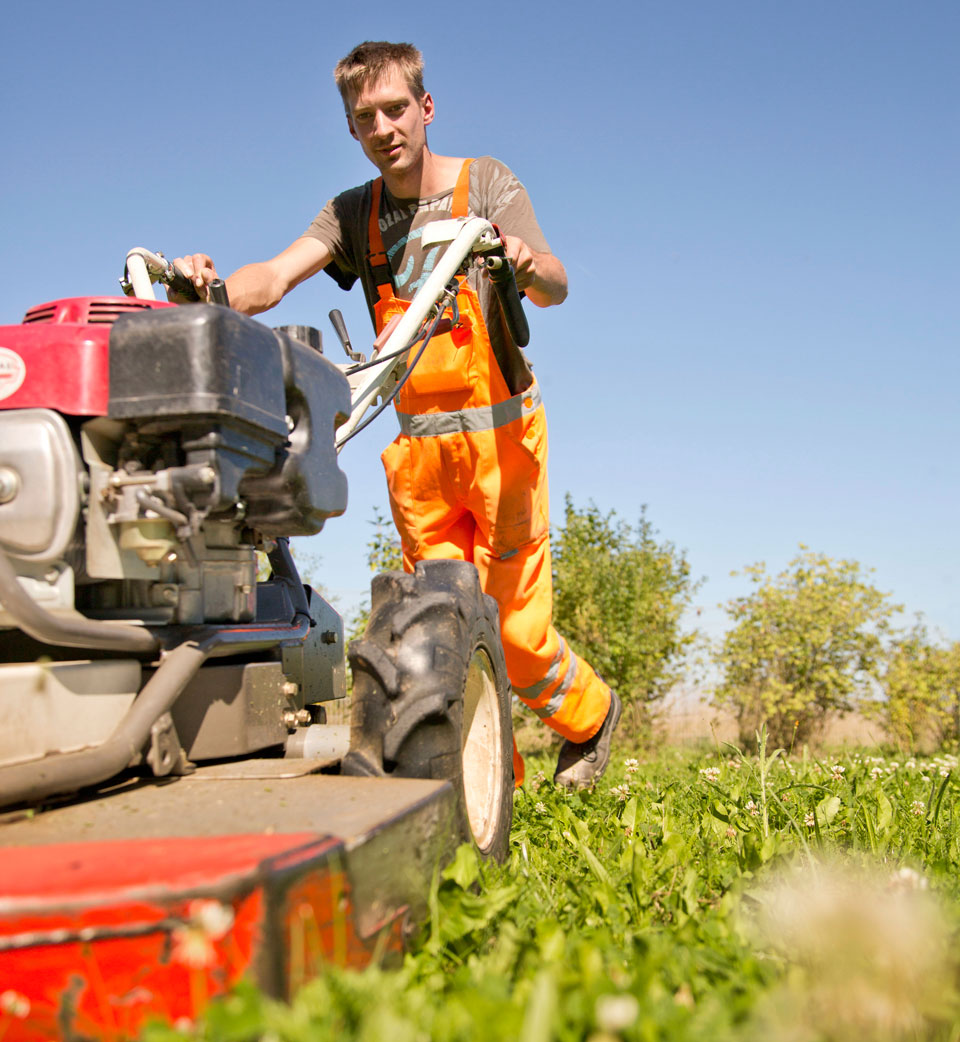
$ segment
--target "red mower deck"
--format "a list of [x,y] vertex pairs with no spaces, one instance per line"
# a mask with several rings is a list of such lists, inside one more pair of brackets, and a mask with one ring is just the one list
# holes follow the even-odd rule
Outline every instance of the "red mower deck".
[[316,761],[252,760],[208,767],[164,785],[131,783],[92,800],[51,809],[33,817],[9,814],[0,831],[0,1019],[4,1042],[62,1038],[120,1039],[134,1036],[150,1015],[195,1020],[209,1000],[246,974],[270,995],[286,998],[326,964],[360,966],[402,948],[406,926],[422,918],[435,866],[450,855],[456,839],[454,793],[448,782],[356,778],[319,774]]

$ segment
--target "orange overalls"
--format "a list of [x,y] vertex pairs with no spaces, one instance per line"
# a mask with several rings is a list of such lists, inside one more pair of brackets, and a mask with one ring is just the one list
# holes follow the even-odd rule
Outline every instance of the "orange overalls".
[[[499,603],[501,637],[513,692],[554,730],[574,742],[584,742],[600,728],[610,704],[610,691],[588,663],[574,654],[552,625],[552,581],[549,539],[546,421],[537,382],[520,394],[511,395],[496,360],[475,291],[462,277],[458,294],[459,328],[433,337],[396,400],[401,432],[382,454],[393,517],[401,538],[405,568],[411,572],[417,559],[465,559],[477,567],[482,588]],[[396,297],[378,220],[383,180],[374,181],[368,234],[369,258],[379,292],[374,314],[377,333],[409,303]],[[453,196],[452,217],[468,217],[470,159],[463,164]],[[523,782],[523,763],[514,748],[516,783]]]

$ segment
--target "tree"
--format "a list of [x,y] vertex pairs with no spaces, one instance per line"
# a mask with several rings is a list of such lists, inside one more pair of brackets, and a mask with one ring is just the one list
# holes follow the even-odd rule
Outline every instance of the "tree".
[[[401,545],[392,521],[379,509],[375,507],[373,520],[368,523],[375,529],[367,545],[367,564],[371,573],[376,574],[386,571],[403,571],[403,557]],[[369,596],[361,604],[349,621],[347,641],[358,638],[364,634],[370,612]]]
[[904,752],[913,751],[925,742],[940,746],[947,742],[957,742],[960,732],[960,641],[946,647],[934,645],[924,624],[919,620],[909,629],[895,636],[889,647],[885,667],[878,681],[884,698],[866,700],[861,707],[864,714],[880,719],[891,737]]
[[867,575],[855,560],[834,560],[800,546],[801,551],[777,577],[768,576],[763,562],[743,570],[754,587],[751,593],[728,601],[726,609],[734,624],[724,638],[715,658],[725,674],[715,693],[715,704],[735,710],[742,742],[748,743],[765,723],[771,742],[786,746],[819,733],[829,712],[853,710],[855,697],[866,697],[883,661],[883,638],[898,607],[867,581]]
[[685,554],[666,541],[659,542],[644,509],[635,527],[619,519],[614,511],[604,514],[592,503],[580,511],[566,495],[564,523],[553,535],[554,623],[577,653],[583,655],[634,710],[635,723],[641,723],[653,703],[662,700],[677,680],[686,651],[697,635],[681,631],[681,618],[700,583],[692,581]]

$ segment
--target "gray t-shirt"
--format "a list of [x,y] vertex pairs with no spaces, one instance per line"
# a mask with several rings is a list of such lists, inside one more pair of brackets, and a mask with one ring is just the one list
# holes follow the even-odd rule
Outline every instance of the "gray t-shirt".
[[[451,217],[453,189],[422,199],[396,199],[383,187],[380,211],[380,226],[385,250],[393,273],[396,296],[410,300],[432,271],[444,246],[438,245],[423,251],[419,241],[426,223]],[[378,292],[366,259],[368,250],[367,236],[372,181],[342,193],[328,202],[303,234],[320,240],[331,250],[338,272],[329,272],[345,289],[360,278],[372,316]],[[535,252],[550,252],[524,186],[506,166],[488,155],[475,160],[470,167],[469,215],[481,216],[497,224],[503,234],[520,237]],[[481,271],[473,270],[469,278],[478,295],[494,352],[507,383],[514,394],[528,387],[532,376],[527,361],[508,335],[492,283]]]

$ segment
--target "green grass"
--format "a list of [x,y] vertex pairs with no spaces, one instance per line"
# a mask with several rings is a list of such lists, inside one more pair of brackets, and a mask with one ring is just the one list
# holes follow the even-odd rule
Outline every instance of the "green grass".
[[191,1035],[156,1026],[144,1036],[151,1042],[180,1038],[413,1042],[417,1040],[636,1040],[960,1038],[955,956],[960,930],[960,811],[954,758],[900,761],[860,753],[833,760],[765,754],[750,756],[719,748],[707,754],[670,750],[639,763],[620,753],[597,791],[577,794],[557,789],[537,771],[548,763],[528,758],[528,783],[518,794],[510,858],[504,866],[481,865],[466,846],[436,883],[430,921],[400,969],[330,973],[304,987],[290,1006],[268,1002],[248,986],[212,1006]]

